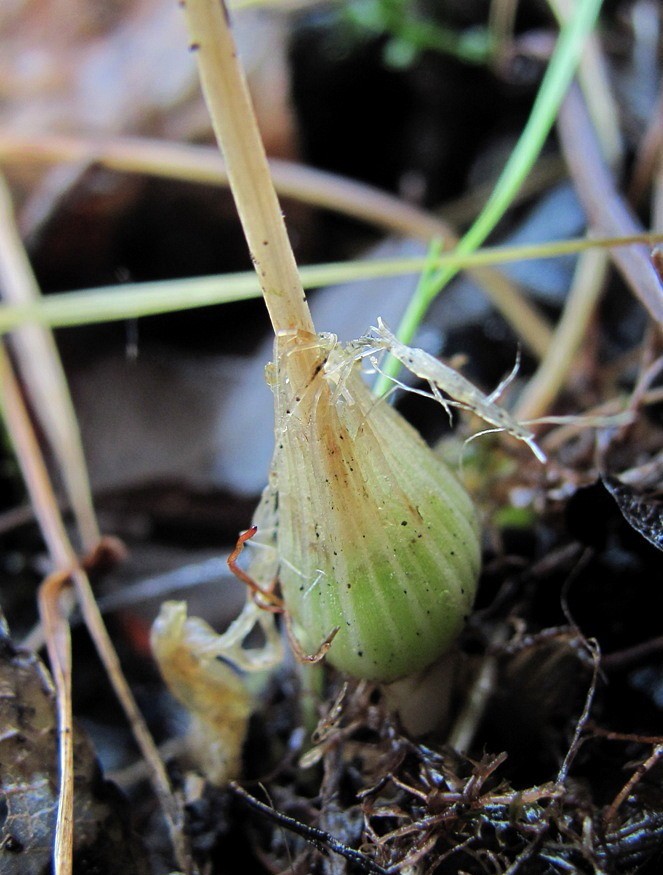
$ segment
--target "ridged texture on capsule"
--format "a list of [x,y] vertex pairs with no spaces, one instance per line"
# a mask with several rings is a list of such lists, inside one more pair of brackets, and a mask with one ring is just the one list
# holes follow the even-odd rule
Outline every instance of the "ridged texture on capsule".
[[339,627],[326,659],[339,669],[357,677],[386,682],[417,672],[429,665],[449,647],[463,625],[473,601],[480,562],[478,525],[472,502],[461,485],[399,413],[369,392],[349,352],[334,344],[333,338],[295,332],[277,337],[270,381],[275,394],[276,442],[273,473],[278,493],[278,524],[279,580],[297,639],[304,649],[313,654],[333,629]]

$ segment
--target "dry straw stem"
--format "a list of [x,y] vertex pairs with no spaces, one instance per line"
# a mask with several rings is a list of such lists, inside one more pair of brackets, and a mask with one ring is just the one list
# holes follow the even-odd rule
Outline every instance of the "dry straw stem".
[[[60,359],[51,331],[45,327],[32,325],[17,329],[12,338],[12,344],[19,362],[21,372],[32,400],[35,411],[60,466],[70,505],[74,513],[84,550],[91,551],[99,539],[99,531],[93,506],[78,425]],[[41,294],[15,224],[10,194],[0,174],[0,292],[6,301],[16,304],[29,304],[40,300]]]
[[[577,77],[587,104],[588,112],[595,130],[601,141],[601,148],[604,159],[610,166],[614,166],[620,162],[623,156],[623,142],[619,126],[620,112],[612,93],[608,68],[604,58],[598,34],[595,30],[587,36],[578,68]],[[574,14],[576,4],[575,0],[548,0],[550,7],[562,26],[567,24]]]
[[[60,161],[94,163],[119,172],[141,173],[204,184],[228,184],[228,172],[225,162],[216,149],[186,144],[177,144],[137,137],[109,138],[98,140],[53,134],[40,138],[0,131],[0,160],[24,164]],[[295,198],[317,207],[334,210],[375,225],[389,232],[417,238],[427,242],[434,238],[442,239],[448,249],[453,247],[459,238],[450,222],[366,184],[302,165],[278,159],[270,159],[269,167],[274,186],[279,194]],[[552,332],[546,319],[518,290],[515,284],[499,271],[488,267],[467,269],[531,352],[540,358],[546,353]],[[537,183],[536,191],[550,183],[550,174],[543,173]],[[472,201],[472,215],[485,198]],[[533,184],[528,191],[531,196]]]
[[72,869],[74,825],[73,819],[74,785],[73,719],[71,695],[71,643],[69,626],[66,618],[67,608],[61,608],[61,598],[64,588],[69,585],[68,576],[56,573],[52,575],[42,584],[39,594],[39,609],[47,643],[52,676],[55,684],[58,716],[60,783],[56,832],[53,857],[54,875],[67,875]]
[[[590,120],[583,96],[576,87],[571,87],[563,104],[559,116],[558,129],[565,157],[570,169],[579,199],[587,215],[590,226],[599,234],[627,235],[641,233],[643,228],[617,189],[612,175],[602,158],[600,146]],[[663,326],[663,288],[653,265],[649,248],[643,245],[611,251],[611,258],[634,295],[638,298],[660,331]]]
[[4,344],[0,348],[0,406],[7,430],[31,498],[35,514],[54,566],[59,569],[67,569],[77,562],[75,554],[69,542],[37,440],[22,397],[21,391]]
[[[0,348],[0,402],[7,429],[12,439],[52,561],[60,569],[70,568],[76,559],[67,537],[43,460],[8,357],[3,344]],[[64,635],[51,610],[52,602],[46,591],[40,605],[49,636],[49,651],[57,695],[60,766],[60,789],[53,860],[55,875],[69,875],[72,869],[73,827],[73,753],[71,747],[71,730],[72,716],[68,635]]]
[[[137,173],[200,184],[228,185],[227,165],[217,148],[138,137],[111,137],[97,138],[52,134],[38,136],[8,131],[0,131],[0,162],[24,166],[66,162],[100,166],[121,173]],[[427,241],[432,237],[454,236],[450,225],[428,212],[370,185],[335,174],[282,159],[270,158],[268,162],[273,183],[279,195],[293,198],[317,207],[337,211],[375,225],[393,233],[411,236]]]
[[231,188],[275,332],[298,330],[313,332],[314,328],[272,181],[264,149],[251,103],[248,88],[230,29],[227,10],[222,0],[179,0],[186,14],[191,50],[196,52],[201,82],[217,140],[225,159]]
[[[0,345],[0,407],[44,538],[53,564],[63,579],[72,580],[83,616],[98,653],[129,722],[138,745],[150,768],[152,782],[165,814],[178,863],[188,873],[191,869],[182,828],[182,815],[156,747],[122,672],[117,655],[99,612],[87,575],[79,562],[67,535],[43,458],[6,350]],[[67,823],[71,818],[72,797],[64,800],[69,810],[63,810],[56,837],[56,848],[67,848]],[[68,661],[62,658],[62,639],[49,642],[49,649],[55,646],[56,664],[53,669],[57,674]],[[59,703],[59,718],[63,719],[70,711],[71,703]],[[69,860],[69,850],[59,850],[61,861]],[[58,875],[68,875],[70,867],[58,870]],[[67,726],[60,723],[59,729],[66,732]],[[66,685],[65,694],[70,694]]]
[[531,377],[523,391],[513,412],[514,417],[521,421],[533,420],[544,415],[562,388],[585,336],[604,284],[608,263],[606,255],[602,250],[587,250],[580,258],[575,271],[571,288],[548,350],[535,374]]
[[[603,291],[609,268],[609,253],[603,250],[591,249],[580,254],[570,290],[550,344],[535,374],[529,381],[518,401],[514,414],[521,420],[535,419],[544,415],[560,392],[572,368]],[[618,116],[611,93],[607,70],[596,34],[590,34],[579,66],[578,77],[603,157],[609,166],[614,167],[620,163],[622,155],[621,137],[616,120]],[[557,15],[565,22],[574,11],[567,0],[550,0]]]

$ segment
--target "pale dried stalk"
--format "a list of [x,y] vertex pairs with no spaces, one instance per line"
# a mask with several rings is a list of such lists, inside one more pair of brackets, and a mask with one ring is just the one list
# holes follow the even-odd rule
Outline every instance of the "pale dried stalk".
[[30,422],[12,366],[3,343],[0,347],[0,406],[8,432],[32,501],[32,505],[54,566],[60,569],[66,569],[76,563],[76,557],[69,541],[34,431]]
[[[42,532],[54,564],[61,569],[70,567],[75,561],[75,555],[69,543],[36,439],[25,408],[10,362],[3,345],[0,349],[0,403],[8,432],[12,439]],[[53,614],[51,601],[45,595],[47,602],[41,602],[42,621],[48,624],[49,648],[57,696],[58,720],[58,744],[60,756],[60,788],[53,861],[56,875],[70,875],[72,868],[73,844],[73,752],[71,748],[71,691],[70,682],[71,668],[66,637],[61,637],[62,630]],[[69,743],[63,736],[69,736]]]
[[[138,172],[201,183],[228,184],[228,174],[222,157],[206,147],[168,143],[140,138],[113,138],[97,141],[54,134],[37,140],[32,137],[0,132],[0,159],[19,162],[82,161],[97,162],[110,169],[127,172]],[[390,232],[412,236],[426,241],[440,236],[450,248],[457,239],[454,229],[444,220],[366,184],[283,160],[270,159],[269,166],[274,185],[279,193],[322,208],[335,210],[381,227]],[[546,320],[502,273],[490,268],[467,270],[480,283],[495,306],[515,329],[526,346],[539,358],[545,353],[551,333]]]
[[[558,119],[558,130],[564,154],[574,181],[577,193],[592,228],[599,234],[627,234],[640,233],[643,228],[617,188],[613,175],[603,161],[596,133],[590,121],[584,99],[577,88],[571,87],[562,105]],[[638,298],[660,331],[663,325],[663,293],[660,280],[652,263],[649,247],[643,245],[613,250],[611,256],[613,263],[634,295]]]
[[[610,264],[608,253],[600,250],[588,250],[580,254],[570,290],[547,352],[534,375],[529,381],[519,400],[514,413],[520,419],[534,419],[544,415],[562,389],[586,334],[604,288]],[[610,167],[620,166],[623,155],[623,145],[618,123],[618,114],[611,90],[607,69],[597,35],[593,33],[588,38],[578,71],[578,77],[594,132],[603,158]],[[573,4],[566,0],[548,0],[558,18],[565,23],[573,13]]]
[[[140,137],[114,137],[96,138],[54,134],[38,136],[0,130],[0,161],[25,166],[65,162],[93,164],[121,173],[142,174],[209,185],[228,185],[227,165],[216,148]],[[311,205],[337,211],[375,225],[393,233],[408,235],[427,241],[437,236],[447,239],[452,233],[452,227],[437,216],[370,185],[336,174],[282,159],[270,158],[268,162],[274,186],[279,195],[294,198]]]
[[[16,330],[12,338],[12,344],[35,409],[61,470],[68,498],[76,520],[84,550],[92,550],[99,540],[99,531],[93,506],[85,461],[76,417],[57,349],[51,331],[43,326],[31,325]],[[30,303],[40,299],[41,294],[15,224],[10,194],[0,174],[0,291],[4,299],[12,303]]]
[[[0,131],[0,160],[27,163],[70,161],[96,163],[119,172],[141,173],[199,183],[228,184],[228,175],[225,161],[215,150],[205,147],[132,137],[97,140],[53,134],[38,138]],[[428,242],[433,238],[442,238],[449,249],[457,242],[457,235],[450,222],[371,186],[337,175],[283,160],[269,159],[269,169],[277,192],[315,206],[336,211],[373,224],[389,232],[414,237]],[[544,355],[550,341],[551,331],[546,319],[502,272],[489,267],[478,267],[467,271],[483,289],[496,308],[517,333],[525,346],[539,358]]]
[[57,573],[52,575],[42,584],[39,594],[39,606],[41,619],[47,643],[50,665],[56,691],[60,781],[53,861],[54,875],[67,875],[72,871],[74,826],[73,814],[74,798],[74,774],[73,721],[71,691],[71,642],[69,626],[65,615],[67,611],[61,609],[61,598],[64,587],[68,585],[67,575]]
[[[44,538],[56,570],[73,582],[81,610],[100,657],[129,722],[139,747],[150,768],[152,782],[165,814],[178,863],[187,872],[191,871],[183,829],[181,810],[173,794],[168,777],[155,745],[120,667],[119,660],[99,612],[87,575],[79,563],[66,532],[47,470],[14,373],[4,347],[0,346],[0,406]],[[73,797],[65,800],[69,810],[64,811],[55,843],[63,849],[68,838],[60,830],[66,830],[65,822],[72,818]],[[60,704],[61,716],[72,706]],[[67,730],[61,724],[60,731]]]
[[540,366],[525,387],[513,412],[515,419],[522,421],[535,420],[546,413],[563,387],[585,336],[603,288],[609,265],[606,253],[601,250],[586,250],[579,259],[570,291],[547,353],[542,360]]
[[[587,108],[594,128],[601,140],[603,157],[610,166],[618,165],[623,156],[623,142],[619,124],[620,112],[612,93],[608,68],[602,51],[598,32],[594,31],[587,36],[582,55],[579,63],[577,77],[587,104]],[[575,0],[547,0],[561,24],[565,25],[574,14],[576,5]]]
[[191,41],[190,48],[196,52],[202,86],[215,133],[226,162],[230,185],[275,332],[297,329],[313,333],[314,328],[272,180],[244,74],[238,59],[229,24],[228,13],[223,0],[180,0],[185,12]]

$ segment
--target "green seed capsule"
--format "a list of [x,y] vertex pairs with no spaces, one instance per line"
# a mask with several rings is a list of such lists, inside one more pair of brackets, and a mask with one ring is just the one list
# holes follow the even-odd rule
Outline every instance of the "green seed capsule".
[[278,336],[270,382],[275,395],[276,439],[273,476],[278,494],[278,530],[279,578],[287,611],[292,618],[294,633],[303,649],[313,654],[334,628],[339,628],[326,657],[336,668],[357,677],[386,682],[415,673],[431,664],[450,646],[464,624],[474,598],[480,560],[478,524],[472,502],[461,485],[399,413],[370,394],[351,355],[331,338],[294,332]]

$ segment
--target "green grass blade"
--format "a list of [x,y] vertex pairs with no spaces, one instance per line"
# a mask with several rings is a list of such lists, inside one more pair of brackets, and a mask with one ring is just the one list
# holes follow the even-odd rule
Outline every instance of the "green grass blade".
[[[560,105],[575,73],[585,41],[595,25],[603,0],[581,0],[574,15],[561,30],[557,43],[525,127],[486,204],[474,223],[457,245],[455,252],[462,255],[472,252],[483,243],[506,212],[536,160],[555,120]],[[405,344],[411,340],[432,301],[458,272],[458,267],[446,266],[435,272],[428,272],[423,276],[399,326],[398,336]],[[384,373],[376,383],[375,392],[382,395],[389,387],[389,376],[394,376],[400,366],[391,358],[384,366]]]
[[[258,281],[253,272],[130,284],[51,294],[31,304],[0,304],[0,336],[22,325],[33,323],[53,327],[67,327],[145,317],[260,297]],[[663,241],[663,235],[646,233],[629,237],[582,238],[510,247],[487,247],[462,256],[455,252],[445,253],[431,260],[435,269],[461,269],[575,254],[594,247],[609,248],[643,243],[652,246]],[[307,289],[342,283],[418,273],[430,265],[431,258],[410,257],[398,259],[334,263],[302,267],[300,272],[303,285]]]

